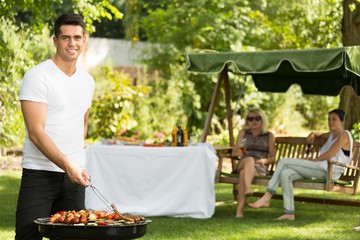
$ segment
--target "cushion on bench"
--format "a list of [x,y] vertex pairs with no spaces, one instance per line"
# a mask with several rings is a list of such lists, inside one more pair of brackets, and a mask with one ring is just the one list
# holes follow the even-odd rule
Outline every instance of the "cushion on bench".
[[[318,183],[326,183],[326,179],[301,179],[299,180],[294,181],[297,182],[301,182]],[[221,176],[225,177],[238,178],[238,173],[234,172],[230,173],[226,172],[221,172]],[[348,181],[340,180],[334,180],[334,183],[340,185],[348,186],[352,185],[352,182]],[[271,177],[270,175],[268,176],[255,176],[254,180],[260,179],[269,181]]]

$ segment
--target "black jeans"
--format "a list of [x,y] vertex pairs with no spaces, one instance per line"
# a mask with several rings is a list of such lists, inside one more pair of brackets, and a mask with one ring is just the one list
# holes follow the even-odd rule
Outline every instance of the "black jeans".
[[85,208],[84,204],[85,196],[85,187],[70,182],[67,178],[65,173],[37,170],[23,169],[16,213],[16,240],[41,240],[42,236],[38,230],[37,226],[33,221],[38,218],[48,217],[58,211],[63,211],[74,210],[78,211]]

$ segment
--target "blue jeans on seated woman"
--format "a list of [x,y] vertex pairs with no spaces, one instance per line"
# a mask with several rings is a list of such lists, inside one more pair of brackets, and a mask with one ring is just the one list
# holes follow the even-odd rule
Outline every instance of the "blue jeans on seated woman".
[[284,158],[280,159],[275,171],[269,182],[267,187],[267,191],[273,195],[275,194],[280,184],[281,185],[283,194],[284,208],[285,213],[291,214],[295,214],[294,200],[293,185],[293,181],[301,179],[325,179],[327,174],[327,173],[317,162],[308,160],[300,159]]

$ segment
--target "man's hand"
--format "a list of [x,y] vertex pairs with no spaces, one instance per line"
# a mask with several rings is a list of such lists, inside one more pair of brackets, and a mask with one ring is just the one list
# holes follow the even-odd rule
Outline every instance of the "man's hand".
[[87,187],[89,185],[90,177],[87,172],[83,169],[72,164],[66,172],[67,175],[71,182]]

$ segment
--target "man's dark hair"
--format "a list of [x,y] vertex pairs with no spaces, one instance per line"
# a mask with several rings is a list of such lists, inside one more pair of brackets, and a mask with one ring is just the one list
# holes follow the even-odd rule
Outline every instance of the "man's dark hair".
[[55,21],[54,32],[56,37],[58,37],[61,31],[60,28],[63,25],[70,25],[81,26],[84,32],[85,30],[85,25],[81,16],[77,14],[73,13],[65,13],[58,17],[59,18]]

